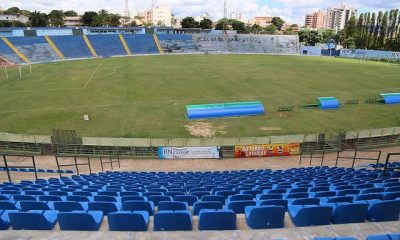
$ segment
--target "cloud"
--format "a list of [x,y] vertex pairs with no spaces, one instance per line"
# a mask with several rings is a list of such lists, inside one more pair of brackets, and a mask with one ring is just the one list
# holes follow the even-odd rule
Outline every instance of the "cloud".
[[[228,0],[229,3],[228,12],[240,11],[247,19],[257,16],[280,16],[288,22],[303,24],[305,14],[320,9],[324,11],[330,7],[339,6],[342,0]],[[45,12],[49,12],[54,9],[70,10],[74,10],[81,14],[86,11],[91,10],[98,11],[102,9],[106,9],[110,12],[123,14],[125,0],[94,0],[90,1],[74,0],[63,0],[59,1],[49,0],[8,0],[0,2],[0,7],[5,8],[16,6],[22,9],[35,10]],[[156,4],[161,5],[170,6],[173,12],[177,17],[196,16],[201,16],[207,11],[215,21],[223,16],[223,0],[155,0]],[[374,10],[387,10],[399,7],[399,0],[386,0],[382,1],[372,0],[346,0],[346,5],[354,6],[360,9],[360,12]],[[152,0],[129,0],[130,8],[130,12],[133,13],[149,8],[151,5]]]

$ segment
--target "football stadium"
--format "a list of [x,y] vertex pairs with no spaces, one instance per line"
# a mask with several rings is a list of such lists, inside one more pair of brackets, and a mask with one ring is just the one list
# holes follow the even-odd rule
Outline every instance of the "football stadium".
[[[371,50],[342,47],[307,46],[297,34],[248,34],[239,31],[147,26],[99,27],[0,27],[0,239],[123,239],[343,239],[400,239],[400,52],[383,49]],[[390,19],[396,19],[394,9]]]

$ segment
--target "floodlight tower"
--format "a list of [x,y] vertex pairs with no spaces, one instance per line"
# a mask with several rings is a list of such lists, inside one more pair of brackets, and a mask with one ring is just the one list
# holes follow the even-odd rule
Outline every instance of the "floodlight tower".
[[227,0],[224,0],[224,18],[225,18],[229,17],[227,15],[228,10],[227,12],[228,8],[228,4]]
[[129,4],[129,0],[125,0],[125,14],[124,12],[125,18],[130,19]]

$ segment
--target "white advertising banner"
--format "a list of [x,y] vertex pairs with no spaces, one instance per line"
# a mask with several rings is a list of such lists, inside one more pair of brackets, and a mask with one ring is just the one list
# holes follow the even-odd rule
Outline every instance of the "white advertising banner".
[[158,155],[159,159],[218,159],[220,156],[220,148],[218,147],[159,147],[158,150]]

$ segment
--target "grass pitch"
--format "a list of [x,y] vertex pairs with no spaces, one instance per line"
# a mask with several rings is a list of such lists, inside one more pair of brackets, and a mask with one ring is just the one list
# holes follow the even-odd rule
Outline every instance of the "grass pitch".
[[[390,106],[362,103],[367,98],[379,98],[378,93],[400,92],[400,65],[369,62],[360,64],[358,60],[289,56],[247,55],[166,55],[71,61],[34,65],[30,74],[27,68],[23,68],[23,79],[18,79],[17,69],[9,69],[10,79],[6,80],[4,70],[0,69],[0,131],[4,132],[51,135],[51,129],[76,129],[79,136],[116,137],[140,137],[163,138],[203,136],[225,137],[260,136],[315,133],[327,131],[368,129],[372,128],[393,127],[400,125],[400,105]],[[187,121],[185,105],[257,100],[263,101],[267,114],[262,116],[226,119],[217,119],[195,122]],[[297,106],[304,104],[316,103],[316,97],[336,96],[343,103],[351,99],[360,99],[360,105],[344,105],[337,111],[306,110]],[[276,110],[284,105],[296,105],[294,111],[281,113]],[[83,121],[83,114],[89,114],[90,122]]]

